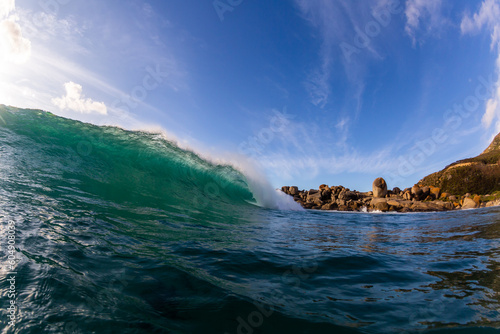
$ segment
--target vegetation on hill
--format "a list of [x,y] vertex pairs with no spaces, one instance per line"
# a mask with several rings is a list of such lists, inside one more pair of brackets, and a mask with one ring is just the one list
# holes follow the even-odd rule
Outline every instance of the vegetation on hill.
[[461,160],[449,165],[440,171],[429,175],[419,181],[419,185],[424,186],[432,186],[439,187],[444,192],[457,195],[463,195],[467,193],[484,195],[493,193],[500,190],[500,133],[495,138],[489,147],[483,153],[476,157]]

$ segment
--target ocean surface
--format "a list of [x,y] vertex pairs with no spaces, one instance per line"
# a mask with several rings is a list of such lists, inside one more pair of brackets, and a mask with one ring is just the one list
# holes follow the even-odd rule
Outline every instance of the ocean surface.
[[0,267],[0,333],[379,333],[498,333],[500,329],[500,208],[438,213],[401,214],[349,213],[289,210],[285,199],[272,190],[257,185],[234,167],[208,162],[193,152],[181,149],[158,134],[128,131],[115,127],[100,127],[62,118],[37,110],[20,110],[0,106]]

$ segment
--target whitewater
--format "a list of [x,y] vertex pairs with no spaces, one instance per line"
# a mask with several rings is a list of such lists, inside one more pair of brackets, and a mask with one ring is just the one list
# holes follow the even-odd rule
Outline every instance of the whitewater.
[[272,189],[262,176],[243,162],[221,163],[178,145],[158,133],[125,130],[118,127],[98,126],[63,118],[47,112],[0,106],[0,328],[2,333],[494,333],[500,330],[500,208],[494,208],[440,213],[386,214],[303,211],[290,198]]

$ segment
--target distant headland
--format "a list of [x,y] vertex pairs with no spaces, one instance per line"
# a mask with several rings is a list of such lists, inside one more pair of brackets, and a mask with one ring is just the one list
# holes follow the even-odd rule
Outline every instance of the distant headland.
[[372,191],[366,192],[360,192],[340,186],[329,186],[325,184],[320,185],[318,189],[300,190],[295,186],[283,186],[281,191],[293,197],[296,202],[306,209],[346,211],[359,211],[370,212],[374,211],[389,212],[419,212],[446,211],[460,209],[469,209],[494,206],[500,206],[500,134],[498,134],[488,148],[477,157],[458,161],[446,167],[442,170],[425,177],[412,187],[402,190],[396,187],[389,191],[386,181],[382,178],[377,178],[372,185]]

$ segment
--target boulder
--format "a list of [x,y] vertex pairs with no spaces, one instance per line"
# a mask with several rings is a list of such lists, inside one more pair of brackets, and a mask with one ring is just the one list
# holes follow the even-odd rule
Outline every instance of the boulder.
[[330,187],[330,189],[333,197],[334,196],[338,196],[342,189],[340,188],[342,187],[337,186],[334,186]]
[[340,205],[338,208],[339,211],[351,211],[353,210],[348,207],[349,206],[344,205]]
[[321,205],[325,204],[321,201],[321,194],[320,192],[316,192],[311,194],[311,192],[308,193],[306,201],[307,203],[311,203],[317,205]]
[[382,178],[378,178],[376,179],[375,179],[372,186],[373,192],[373,196],[376,198],[384,198],[387,194],[387,185],[386,181]]
[[334,210],[338,208],[338,207],[336,203],[326,203],[328,204],[324,204],[321,208],[321,210]]
[[298,187],[296,186],[293,186],[289,187],[288,193],[293,196],[298,195],[299,193]]
[[390,211],[389,210],[389,204],[388,204],[386,199],[384,198],[373,198],[370,204],[371,208],[384,212]]
[[419,212],[424,212],[439,211],[443,211],[446,209],[442,206],[438,205],[433,202],[421,202],[417,201],[413,203],[411,207],[412,211]]
[[468,197],[464,198],[462,208],[463,209],[474,209],[479,207],[479,204],[477,203],[472,199]]
[[401,189],[397,187],[393,188],[392,192],[396,195],[399,195],[401,193]]
[[321,200],[325,201],[329,201],[331,198],[331,190],[328,188],[323,188],[325,189],[321,190]]
[[411,200],[412,198],[411,191],[405,191],[403,195],[403,198],[406,200]]
[[400,201],[392,199],[391,199],[387,201],[387,204],[392,208],[397,211],[403,208],[403,206]]
[[423,191],[418,185],[414,185],[411,190],[412,197],[416,199],[416,200],[420,200],[423,199]]
[[281,189],[282,192],[288,194],[289,192],[289,187],[287,186],[283,186]]
[[441,201],[437,200],[439,201],[435,201],[432,203],[441,207],[446,210],[453,210],[455,208],[453,204],[454,203]]
[[422,190],[422,196],[423,198],[427,198],[430,194],[430,187],[426,186],[425,186],[421,188]]
[[498,199],[496,200],[490,201],[486,203],[486,207],[489,207],[500,206],[500,199]]
[[328,189],[329,188],[328,185],[324,184],[320,185],[319,188],[320,192],[322,190]]
[[358,198],[357,194],[355,192],[349,191],[345,189],[339,194],[338,198],[344,200],[344,201],[353,200],[357,200]]
[[435,199],[439,199],[441,195],[441,189],[437,187],[429,187],[430,189],[430,196],[431,196]]

